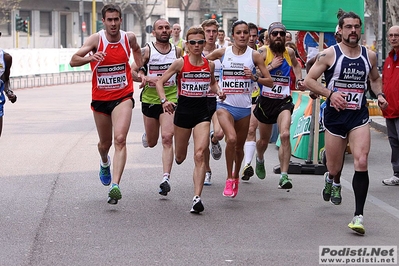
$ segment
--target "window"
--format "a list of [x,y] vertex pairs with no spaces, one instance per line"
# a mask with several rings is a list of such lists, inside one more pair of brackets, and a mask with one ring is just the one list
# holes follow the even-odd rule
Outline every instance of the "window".
[[90,14],[92,13],[84,13],[83,18],[84,23],[85,21],[86,27],[86,33],[85,31],[84,36],[88,36],[90,35],[92,30],[91,25],[91,21]]
[[52,16],[51,12],[44,11],[40,11],[40,36],[51,36],[52,34]]
[[181,6],[181,0],[168,0],[168,8],[180,8]]
[[2,34],[2,36],[9,36],[11,33],[11,27],[10,20],[11,22],[10,13],[12,12],[3,10],[1,11],[0,12],[0,31]]

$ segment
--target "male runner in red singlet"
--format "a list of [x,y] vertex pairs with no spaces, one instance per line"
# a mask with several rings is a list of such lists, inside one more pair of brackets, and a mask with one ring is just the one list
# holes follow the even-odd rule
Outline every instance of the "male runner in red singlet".
[[[131,121],[132,114],[132,110],[134,106],[133,91],[133,84],[131,70],[129,63],[130,51],[133,50],[134,61],[141,67],[141,50],[138,44],[134,33],[120,30],[121,22],[122,24],[121,9],[116,5],[110,4],[104,6],[102,10],[102,19],[105,29],[91,35],[85,42],[81,48],[72,56],[70,63],[71,67],[81,66],[85,64],[90,63],[93,72],[92,85],[92,101],[91,105],[99,138],[98,149],[101,158],[100,163],[100,171],[99,176],[102,183],[105,186],[111,185],[108,194],[108,204],[117,204],[122,197],[120,190],[119,185],[126,161],[127,154],[126,147],[126,140]],[[115,150],[114,154],[112,178],[110,168],[111,162],[108,153],[113,142]]]

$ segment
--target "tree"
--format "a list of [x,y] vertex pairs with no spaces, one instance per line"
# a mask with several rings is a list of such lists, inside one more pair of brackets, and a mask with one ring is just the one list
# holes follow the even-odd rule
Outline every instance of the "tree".
[[[118,0],[120,1],[112,0],[103,0],[104,5],[105,4],[109,4],[111,3],[119,5],[122,11],[122,12],[128,8],[129,7],[132,9],[133,13],[138,20],[139,22],[141,33],[142,38],[141,39],[141,47],[144,47],[146,43],[146,22],[148,18],[150,18],[158,1],[159,0]],[[149,7],[150,5],[150,11],[146,14],[148,5]]]
[[190,27],[188,19],[188,15],[189,9],[194,0],[181,0],[181,2],[184,12],[184,29],[183,36],[185,36],[187,31],[189,28]]
[[[381,2],[386,4],[386,16],[385,21],[386,33],[392,25],[398,25],[399,19],[399,2],[396,0],[382,0]],[[378,34],[379,26],[379,22],[380,24],[378,13],[379,13],[379,9],[380,7],[378,5],[379,1],[377,0],[365,0],[366,6],[365,5],[366,11],[370,14],[371,14],[372,23],[374,30],[374,36],[375,34],[374,40],[378,41],[379,32]],[[389,47],[385,47],[385,52],[386,52]],[[382,36],[382,38],[386,38],[386,36]]]
[[373,15],[370,16],[371,18],[374,31],[374,38],[372,39],[377,40],[378,38],[378,32],[379,18],[378,13],[379,15],[378,2],[375,0],[365,0],[366,5],[365,6],[366,12]]
[[[388,30],[392,25],[396,25],[399,21],[399,2],[396,0],[384,0],[381,2],[386,2],[386,29]],[[366,11],[371,15],[374,31],[376,41],[378,38],[378,29],[379,23],[377,14],[379,13],[378,0],[365,0],[366,6]]]
[[387,0],[387,29],[393,25],[399,25],[397,24],[399,21],[399,2],[396,0]]
[[9,19],[9,14],[11,10],[14,10],[19,9],[19,5],[21,1],[22,0],[4,0],[0,1],[0,12],[2,12],[4,16],[2,20],[0,20],[0,24],[5,24],[10,22]]

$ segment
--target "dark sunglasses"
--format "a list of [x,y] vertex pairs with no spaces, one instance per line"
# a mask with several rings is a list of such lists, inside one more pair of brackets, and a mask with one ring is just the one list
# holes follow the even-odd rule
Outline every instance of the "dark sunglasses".
[[190,40],[187,42],[191,45],[193,45],[197,44],[201,45],[205,43],[205,40],[203,39],[201,40]]
[[271,31],[271,35],[274,37],[278,37],[277,36],[279,33],[281,37],[285,37],[286,36],[286,32],[284,31],[273,31],[272,33]]

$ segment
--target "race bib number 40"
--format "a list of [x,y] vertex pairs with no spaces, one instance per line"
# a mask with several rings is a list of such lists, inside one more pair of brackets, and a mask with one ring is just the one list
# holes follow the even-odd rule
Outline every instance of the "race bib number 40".
[[262,96],[274,99],[283,99],[289,95],[290,95],[290,77],[284,76],[277,76],[273,75],[271,76],[272,78],[274,83],[273,87],[269,87],[265,86],[262,87]]

